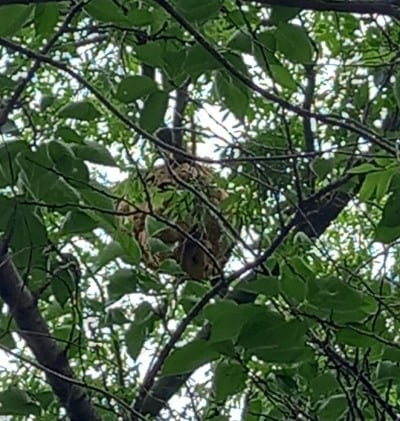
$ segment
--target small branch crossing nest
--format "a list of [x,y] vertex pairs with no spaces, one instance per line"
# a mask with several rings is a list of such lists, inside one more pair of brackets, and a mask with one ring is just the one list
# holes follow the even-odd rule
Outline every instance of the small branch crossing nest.
[[[146,199],[138,204],[128,196],[118,204],[118,211],[130,215],[120,219],[125,223],[132,224],[133,234],[141,246],[144,264],[152,270],[158,270],[161,264],[168,259],[172,259],[179,264],[183,270],[191,279],[202,280],[218,273],[224,266],[229,258],[234,244],[228,235],[226,229],[218,216],[210,207],[214,207],[221,215],[220,204],[227,196],[226,192],[213,184],[214,172],[208,167],[194,163],[174,163],[157,167],[144,178],[145,192],[141,195]],[[157,218],[170,222],[170,225],[157,223]]]

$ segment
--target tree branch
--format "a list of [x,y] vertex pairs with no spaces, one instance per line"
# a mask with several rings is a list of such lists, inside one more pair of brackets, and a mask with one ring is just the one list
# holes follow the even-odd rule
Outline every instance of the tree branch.
[[[7,252],[7,247],[3,239],[0,243],[0,296],[8,306],[18,328],[19,334],[25,341],[39,363],[50,370],[45,372],[46,378],[55,393],[72,421],[101,421],[85,390],[79,386],[65,379],[74,379],[74,375],[64,351],[59,347],[56,341],[51,335],[47,325],[38,308],[35,300],[31,293],[24,284]],[[61,376],[53,375],[51,371],[61,374]]]
[[377,14],[389,16],[396,18],[400,18],[400,3],[392,0],[340,0],[244,0],[244,2],[252,3],[256,3],[267,6],[280,6],[305,9],[307,10],[322,11],[328,11],[363,14]]
[[[197,316],[209,301],[242,275],[246,273],[250,272],[249,276],[257,268],[271,257],[287,237],[293,228],[293,223],[288,223],[275,238],[266,251],[252,262],[244,267],[234,272],[225,279],[220,279],[218,283],[201,298],[192,308],[173,333],[167,343],[161,351],[154,364],[146,374],[143,384],[136,400],[133,405],[134,411],[144,415],[150,414],[154,416],[162,409],[166,402],[180,387],[192,373],[185,374],[177,376],[171,376],[173,385],[176,386],[170,395],[171,390],[165,389],[164,383],[162,392],[167,392],[166,400],[159,396],[159,386],[155,382],[158,374],[168,356],[173,349],[187,327]],[[199,339],[207,338],[209,326],[206,325],[199,333],[197,337]],[[152,391],[154,383],[157,391]],[[163,377],[160,381],[163,382]]]
[[367,139],[392,155],[396,155],[394,148],[383,138],[375,133],[369,128],[354,120],[337,118],[333,116],[323,114],[309,111],[286,100],[263,88],[257,84],[249,77],[245,75],[215,48],[209,40],[202,34],[189,22],[166,0],[153,0],[163,9],[178,23],[191,34],[196,41],[213,57],[235,78],[263,98],[278,105],[284,109],[292,112],[299,116],[312,118],[325,124],[340,127]]
[[[305,208],[295,211],[295,230],[304,232],[312,238],[317,238],[321,236],[330,224],[338,216],[358,190],[360,185],[356,185],[351,192],[347,192],[338,190],[352,177],[345,177],[327,186],[308,198],[303,203]],[[139,396],[134,406],[141,414],[155,416],[163,409],[168,401],[182,387],[194,372],[190,372],[184,374],[162,377],[151,387],[147,389],[147,393],[143,396]],[[240,304],[255,302],[256,294],[250,293],[243,291],[239,288],[227,294],[226,298]],[[196,339],[207,339],[210,332],[210,325],[206,324],[197,335]],[[241,285],[250,283],[256,279],[254,272],[250,272],[241,282]]]
[[[34,76],[36,72],[39,68],[41,64],[41,60],[36,59],[24,78],[19,82],[11,96],[0,111],[0,127],[5,124],[10,113],[25,89]],[[83,6],[83,1],[73,6],[67,15],[63,23],[60,27],[52,36],[48,42],[40,51],[41,54],[47,54],[53,47],[69,25],[76,14],[81,10]],[[0,7],[2,4],[2,0],[0,0]]]

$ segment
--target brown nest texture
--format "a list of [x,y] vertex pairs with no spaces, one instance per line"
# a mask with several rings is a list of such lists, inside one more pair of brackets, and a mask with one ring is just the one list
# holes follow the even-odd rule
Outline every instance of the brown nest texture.
[[[158,270],[167,259],[173,259],[191,279],[202,280],[219,273],[229,259],[234,244],[222,222],[218,214],[222,214],[220,207],[221,203],[227,196],[225,191],[214,184],[214,171],[203,165],[195,163],[174,163],[160,166],[149,172],[144,179],[144,190],[141,202],[137,203],[127,195],[118,205],[118,211],[129,215],[122,218],[125,226],[130,226],[134,236],[139,243],[142,250],[143,261],[146,266],[153,270]],[[217,213],[210,209],[213,207],[218,211]],[[165,223],[160,223],[160,218]]]

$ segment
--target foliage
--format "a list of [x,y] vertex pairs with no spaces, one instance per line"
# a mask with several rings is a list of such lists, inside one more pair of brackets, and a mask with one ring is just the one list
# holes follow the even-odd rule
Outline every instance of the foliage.
[[[135,1],[93,0],[86,2],[0,2],[0,218],[0,284],[19,278],[33,295],[32,303],[17,299],[1,284],[0,348],[4,351],[4,367],[0,374],[0,414],[17,419],[61,420],[65,413],[73,420],[83,419],[62,400],[70,377],[83,396],[81,401],[105,420],[146,418],[224,420],[317,420],[398,419],[400,394],[399,298],[400,179],[398,141],[400,130],[400,71],[398,63],[399,28],[392,7],[373,8],[368,2],[358,2],[360,14],[349,13],[344,1],[323,2],[305,11],[292,0],[286,8],[264,0],[159,0]],[[228,194],[214,213],[235,245],[229,263],[204,282],[181,281],[182,267],[170,258],[157,271],[145,266],[139,242],[119,222],[118,202],[127,197],[133,206],[149,199],[178,206],[186,194],[154,191],[146,185],[146,174],[171,156],[189,160],[194,153],[202,165],[210,165],[216,174],[213,184]],[[163,253],[169,246],[159,238],[167,223],[176,227],[179,214],[162,221],[149,205],[145,229],[152,248]],[[40,349],[40,335],[22,330],[20,322],[37,306],[55,341],[54,347]],[[5,243],[17,272],[6,273]],[[50,360],[60,352],[69,361],[55,366]],[[170,141],[157,134],[165,125],[172,129]],[[54,385],[54,370],[62,374],[58,390]],[[179,138],[187,151],[180,151]]]

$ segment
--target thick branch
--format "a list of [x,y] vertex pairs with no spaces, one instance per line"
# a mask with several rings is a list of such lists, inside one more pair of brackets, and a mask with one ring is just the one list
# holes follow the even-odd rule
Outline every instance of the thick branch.
[[377,0],[342,0],[344,1],[338,0],[243,0],[246,2],[256,3],[268,6],[280,6],[298,8],[317,11],[328,11],[352,13],[365,14],[377,14],[400,18],[400,2],[388,0],[381,1]]
[[50,372],[45,372],[47,380],[72,421],[101,421],[96,412],[85,390],[81,387],[73,383],[74,375],[65,354],[51,335],[46,323],[41,315],[34,298],[23,282],[6,250],[6,246],[1,243],[0,262],[0,296],[8,306],[18,328],[20,335],[25,341],[39,363],[53,372],[59,373],[60,377]]

